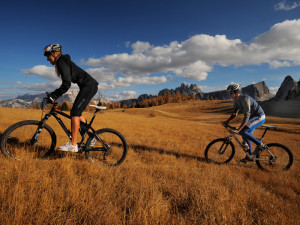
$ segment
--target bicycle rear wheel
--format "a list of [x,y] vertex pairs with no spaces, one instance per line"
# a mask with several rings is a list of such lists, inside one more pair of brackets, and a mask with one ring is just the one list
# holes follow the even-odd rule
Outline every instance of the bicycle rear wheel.
[[56,143],[56,136],[52,128],[45,124],[43,129],[40,129],[40,121],[28,120],[19,122],[9,127],[3,134],[1,138],[1,152],[7,157],[11,159],[17,160],[30,159],[42,158],[47,156],[54,150]]
[[266,171],[274,172],[279,171],[286,170],[290,169],[290,168],[293,163],[293,156],[290,150],[285,146],[281,144],[275,143],[271,143],[266,145],[270,148],[267,150],[265,150],[260,153],[257,157],[256,163],[259,168]]
[[217,164],[225,164],[231,161],[235,153],[235,148],[232,142],[230,141],[226,138],[219,138],[221,139],[217,139],[209,143],[205,150],[205,158],[207,162],[211,162]]
[[125,160],[127,153],[128,147],[125,139],[121,133],[115,130],[109,128],[101,129],[96,132],[97,136],[99,137],[101,141],[97,140],[95,144],[90,147],[93,137],[89,137],[86,143],[86,156],[91,162],[96,163],[100,162],[108,165],[109,166],[117,166],[121,164]]

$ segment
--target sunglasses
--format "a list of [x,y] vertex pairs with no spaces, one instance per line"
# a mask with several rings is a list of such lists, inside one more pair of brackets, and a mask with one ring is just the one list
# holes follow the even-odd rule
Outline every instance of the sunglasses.
[[51,53],[46,53],[45,56],[48,57],[52,55]]

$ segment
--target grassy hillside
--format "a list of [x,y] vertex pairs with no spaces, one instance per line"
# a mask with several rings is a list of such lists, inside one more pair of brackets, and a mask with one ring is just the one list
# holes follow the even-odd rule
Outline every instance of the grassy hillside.
[[[216,138],[223,137],[228,133],[219,123],[228,118],[232,103],[228,101],[192,101],[184,103],[163,105],[146,109],[109,110],[98,116],[94,126],[99,128],[109,127],[118,130],[126,137],[129,147],[128,157],[121,166],[113,168],[91,164],[81,155],[66,153],[64,157],[50,160],[27,160],[19,162],[9,161],[0,154],[0,224],[167,224],[297,224],[300,220],[299,212],[300,208],[299,201],[300,185],[299,172],[300,119],[290,119],[274,117],[267,117],[266,124],[275,124],[279,126],[279,131],[269,131],[264,142],[279,142],[285,144],[292,150],[295,159],[291,170],[277,174],[267,173],[259,170],[255,163],[241,164],[238,160],[245,156],[238,148],[234,159],[227,165],[217,166],[204,162],[204,150],[208,143]],[[0,136],[9,125],[18,121],[28,119],[40,119],[41,111],[37,110],[0,108]],[[56,132],[58,139],[58,145],[65,144],[67,138],[53,117],[48,123]],[[262,134],[262,129],[257,129],[254,134],[258,136]],[[86,118],[91,118],[91,114],[85,113]],[[239,118],[234,123],[238,124]]]

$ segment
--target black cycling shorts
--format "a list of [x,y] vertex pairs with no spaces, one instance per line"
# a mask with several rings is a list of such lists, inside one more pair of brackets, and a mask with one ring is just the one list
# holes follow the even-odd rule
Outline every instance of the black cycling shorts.
[[82,113],[87,106],[90,102],[94,95],[97,93],[98,89],[98,83],[96,82],[90,82],[81,88],[73,104],[73,106],[70,113],[71,116],[79,117],[83,114]]

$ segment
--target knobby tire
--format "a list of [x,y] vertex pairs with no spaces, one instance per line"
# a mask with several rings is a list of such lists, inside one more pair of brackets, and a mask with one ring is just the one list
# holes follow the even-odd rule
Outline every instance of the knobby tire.
[[56,145],[56,137],[55,133],[51,127],[46,124],[44,126],[36,140],[37,140],[33,145],[30,141],[34,135],[40,124],[40,121],[30,120],[25,120],[27,121],[22,121],[12,125],[4,132],[1,138],[1,144],[0,142],[1,151],[7,158],[17,160],[21,160],[27,157],[36,159],[39,158],[43,158],[49,155],[53,152]]
[[235,148],[232,142],[226,138],[220,138],[215,140],[214,140],[208,144],[205,150],[205,158],[207,162],[209,162],[217,164],[225,164],[230,162],[234,156],[235,152]]
[[261,160],[256,160],[256,163],[258,167],[262,170],[272,172],[280,171],[285,170],[289,170],[293,163],[293,156],[291,151],[285,146],[281,144],[277,143],[271,143],[266,145],[269,147],[269,151],[267,150],[262,151],[257,157],[258,158],[262,158],[269,159],[265,161]]
[[[97,141],[95,145],[91,148],[87,147],[86,154],[87,159],[92,162],[96,163],[100,162],[108,165],[109,166],[117,166],[121,164],[125,159],[127,154],[128,148],[127,144],[125,139],[121,133],[113,129],[108,128],[104,128],[104,129],[97,130],[96,133],[103,141],[108,146],[107,150],[103,150],[104,146],[103,145],[100,141]],[[93,138],[94,137],[89,137],[89,138],[86,143],[86,146],[89,146]],[[103,149],[100,151],[96,149],[98,149]]]

